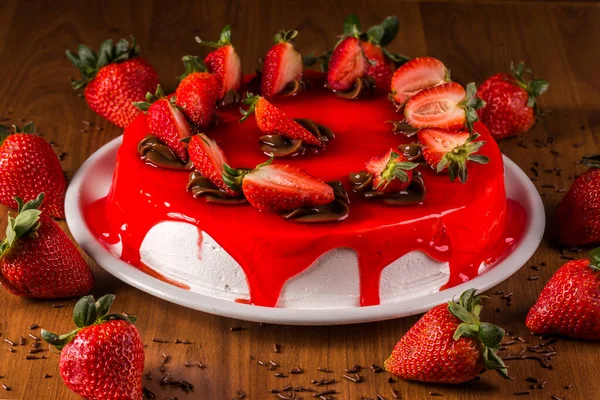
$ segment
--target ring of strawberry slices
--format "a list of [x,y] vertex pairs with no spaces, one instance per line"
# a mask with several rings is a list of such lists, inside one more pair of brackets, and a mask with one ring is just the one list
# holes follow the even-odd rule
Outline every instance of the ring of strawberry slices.
[[[159,84],[155,94],[148,93],[145,101],[134,104],[146,113],[151,135],[143,139],[138,150],[144,161],[162,168],[192,170],[187,188],[193,196],[214,203],[234,205],[247,203],[261,211],[276,213],[287,219],[299,222],[326,222],[343,220],[350,214],[349,197],[341,182],[326,182],[286,163],[276,163],[273,159],[297,156],[317,156],[336,137],[331,130],[310,119],[292,118],[270,102],[277,96],[299,95],[306,87],[303,77],[303,65],[315,61],[315,57],[304,57],[291,42],[297,35],[298,31],[280,31],[266,57],[263,72],[248,84],[248,89],[259,90],[260,94],[247,93],[242,100],[241,62],[231,43],[231,29],[226,25],[217,43],[197,41],[217,48],[204,59],[206,67],[199,57],[183,56],[185,71],[174,95],[166,96]],[[354,192],[367,199],[400,206],[422,204],[426,196],[426,186],[419,168],[433,168],[438,174],[447,173],[451,181],[467,182],[469,162],[484,164],[490,161],[478,152],[485,143],[473,129],[473,123],[478,120],[477,110],[486,104],[477,97],[475,83],[464,86],[450,80],[449,68],[433,57],[408,58],[390,53],[385,47],[397,34],[397,18],[389,17],[362,33],[357,17],[351,15],[344,24],[344,34],[334,49],[320,57],[327,70],[326,86],[342,98],[355,99],[370,92],[388,92],[393,105],[403,118],[392,122],[392,131],[416,139],[413,143],[400,145],[368,160],[363,171],[349,174],[349,182]],[[271,158],[253,168],[235,168],[230,166],[223,151],[210,135],[218,115],[217,108],[239,100],[247,107],[241,109],[241,123],[254,114],[255,123],[263,134],[258,140],[258,149]]]

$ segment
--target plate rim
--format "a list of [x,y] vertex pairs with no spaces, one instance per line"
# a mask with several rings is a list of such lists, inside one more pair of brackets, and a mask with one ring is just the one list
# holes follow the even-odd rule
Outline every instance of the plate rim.
[[543,238],[546,221],[544,205],[537,189],[526,174],[509,157],[503,156],[506,177],[508,171],[516,177],[515,181],[523,187],[526,204],[519,200],[526,210],[528,218],[526,229],[520,243],[505,259],[485,273],[469,281],[445,290],[406,300],[373,306],[317,309],[275,308],[243,304],[188,291],[166,283],[151,276],[117,258],[96,239],[85,223],[80,205],[81,188],[83,181],[99,160],[111,152],[116,152],[120,146],[124,135],[120,135],[97,150],[82,164],[73,177],[66,192],[65,205],[66,222],[75,240],[86,253],[103,269],[118,279],[138,289],[161,299],[192,309],[231,318],[249,321],[289,325],[340,325],[380,321],[410,316],[425,312],[435,306],[450,300],[468,288],[477,287],[479,292],[483,292],[507,279],[523,267],[535,252]]

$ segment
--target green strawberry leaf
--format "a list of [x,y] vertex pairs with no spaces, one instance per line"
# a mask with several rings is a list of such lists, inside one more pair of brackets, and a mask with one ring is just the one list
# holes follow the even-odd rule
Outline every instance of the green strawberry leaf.
[[479,330],[478,335],[484,345],[488,347],[493,349],[499,347],[505,333],[503,329],[495,325],[485,322],[481,322],[479,326]]
[[76,304],[74,308],[73,314],[73,318],[75,323],[77,327],[82,328],[94,324],[98,316],[96,307],[93,296],[89,295],[81,298]]
[[375,25],[371,27],[370,27],[367,32],[367,36],[369,41],[379,46],[385,34],[385,31],[383,26],[381,25]]
[[599,247],[589,251],[588,255],[590,259],[590,267],[595,271],[596,271],[600,272],[600,247]]
[[359,18],[355,14],[351,14],[345,19],[343,27],[343,35],[344,37],[349,36],[354,36],[356,31],[360,32],[361,30],[361,26]]
[[472,324],[465,323],[461,323],[456,330],[453,336],[454,341],[455,340],[459,340],[461,337],[478,338],[478,335],[477,326]]
[[97,318],[100,318],[108,314],[112,305],[113,304],[115,299],[115,295],[111,294],[106,294],[108,295],[103,296],[95,302],[95,306],[96,310]]
[[449,302],[448,306],[448,310],[457,318],[462,321],[468,324],[478,324],[478,319],[462,305],[454,302]]
[[319,59],[314,53],[308,53],[310,54],[303,55],[303,65],[309,67],[310,67],[316,64]]
[[587,156],[582,157],[582,159],[578,162],[591,168],[600,168],[600,153],[599,155]]
[[385,47],[394,40],[397,35],[399,27],[399,19],[395,16],[387,16],[381,24],[384,30],[384,33],[382,37],[379,42],[379,46]]

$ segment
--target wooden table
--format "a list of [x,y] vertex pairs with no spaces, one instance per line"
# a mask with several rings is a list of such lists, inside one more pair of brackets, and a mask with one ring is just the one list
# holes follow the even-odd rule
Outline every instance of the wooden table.
[[[268,1],[254,3],[242,0],[190,2],[186,5],[175,2],[55,2],[4,0],[0,6],[0,116],[16,123],[34,119],[44,137],[56,143],[56,151],[63,154],[62,166],[70,177],[87,157],[108,141],[121,134],[121,130],[93,114],[69,86],[69,78],[77,74],[63,52],[83,42],[97,47],[103,38],[136,35],[145,57],[157,68],[167,89],[172,90],[181,71],[181,55],[200,52],[193,36],[215,39],[225,22],[233,25],[233,40],[249,73],[258,65],[254,60],[265,54],[277,29],[299,29],[298,46],[304,53],[331,48],[347,13],[357,13],[367,26],[390,14],[400,16],[400,34],[390,49],[412,56],[429,55],[442,59],[459,80],[482,82],[489,74],[506,70],[511,60],[522,60],[551,82],[550,91],[539,100],[542,107],[552,111],[527,135],[500,143],[504,152],[530,175],[533,162],[539,163],[537,181],[549,218],[575,174],[585,170],[575,163],[582,155],[598,153],[600,144],[600,76],[598,72],[600,32],[600,7],[592,2],[461,2],[323,1]],[[373,373],[369,367],[373,363],[381,365],[399,339],[419,317],[361,325],[330,327],[261,326],[193,311],[150,296],[111,277],[94,264],[98,283],[94,294],[116,293],[115,310],[138,314],[137,326],[146,344],[146,370],[154,376],[144,384],[161,399],[229,399],[242,389],[250,400],[276,398],[269,390],[289,384],[310,386],[310,380],[335,376],[339,399],[375,398],[378,393],[391,400],[391,386],[405,399],[426,399],[432,391],[451,399],[499,399],[530,388],[524,378],[533,376],[549,383],[524,398],[548,399],[552,395],[571,400],[600,399],[599,369],[600,345],[563,339],[555,344],[554,370],[543,369],[536,360],[510,361],[512,381],[503,381],[492,373],[485,373],[480,381],[453,387],[429,385],[399,381],[389,384],[387,373]],[[541,340],[530,335],[522,321],[548,278],[564,262],[559,253],[544,242],[526,266],[511,278],[490,291],[491,299],[483,315],[533,344]],[[56,354],[46,353],[48,359],[24,360],[28,348],[17,346],[17,353],[0,350],[0,382],[13,390],[0,392],[1,399],[76,399],[58,377]],[[54,302],[28,301],[0,291],[0,337],[15,340],[30,333],[29,326],[34,323],[57,332],[70,330],[72,301]],[[185,379],[195,386],[193,394],[184,394],[181,389],[160,387],[163,353],[171,357],[163,368],[176,379]],[[342,379],[344,369],[356,364],[366,366],[363,383],[358,384]],[[277,379],[273,371],[258,364],[258,360],[277,362],[282,373],[299,366],[306,372]],[[511,307],[494,292],[499,290],[515,293]],[[4,229],[6,209],[0,208],[0,229]],[[104,129],[87,129],[84,119]],[[190,340],[192,344],[174,344],[175,339]],[[152,342],[157,337],[169,339],[171,343]],[[281,353],[273,352],[274,343],[281,344]],[[318,367],[329,368],[334,373],[317,372]],[[546,263],[536,271],[529,267]],[[540,276],[539,280],[526,280],[531,276]],[[245,329],[231,332],[235,325]]]

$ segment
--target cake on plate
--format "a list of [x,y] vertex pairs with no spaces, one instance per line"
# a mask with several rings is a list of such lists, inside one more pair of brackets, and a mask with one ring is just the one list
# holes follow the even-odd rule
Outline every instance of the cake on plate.
[[494,265],[519,239],[525,219],[522,207],[505,196],[503,155],[483,124],[477,121],[476,109],[481,105],[473,86],[451,82],[443,62],[426,56],[408,61],[381,49],[388,39],[373,38],[355,28],[347,31],[331,54],[326,54],[327,73],[304,70],[301,55],[291,42],[297,32],[280,32],[265,59],[262,74],[242,77],[239,57],[229,42],[230,35],[227,27],[213,50],[203,61],[197,57],[184,57],[185,72],[174,95],[166,96],[160,88],[137,106],[145,112],[125,129],[109,194],[85,208],[86,222],[98,240],[124,261],[174,285],[214,297],[266,307],[319,308],[370,306],[435,292],[468,281]]

